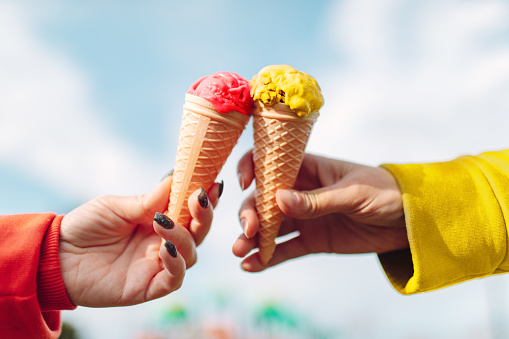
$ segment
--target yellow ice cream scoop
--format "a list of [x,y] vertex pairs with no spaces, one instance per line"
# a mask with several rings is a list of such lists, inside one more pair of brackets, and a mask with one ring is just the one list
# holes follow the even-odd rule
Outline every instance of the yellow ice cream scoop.
[[267,105],[272,105],[278,103],[284,103],[290,107],[298,116],[304,117],[313,112],[317,112],[322,106],[324,102],[320,87],[313,77],[303,72],[299,71],[288,65],[272,65],[265,67],[256,75],[250,81],[252,99],[260,101]]

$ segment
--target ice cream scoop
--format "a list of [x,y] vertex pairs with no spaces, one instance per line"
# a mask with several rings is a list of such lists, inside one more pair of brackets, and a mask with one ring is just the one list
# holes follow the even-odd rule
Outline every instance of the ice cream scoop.
[[191,217],[187,203],[190,195],[200,187],[208,191],[214,182],[249,120],[253,106],[248,81],[237,74],[228,72],[221,72],[198,79],[186,93],[176,158],[167,215],[174,221],[188,227]]
[[218,112],[225,113],[232,111],[236,111],[246,115],[251,114],[253,101],[250,95],[250,87],[248,81],[236,73],[228,72],[219,72],[212,75],[205,76],[197,80],[194,84],[190,86],[188,93],[205,99],[211,103]]
[[322,106],[324,102],[320,87],[314,78],[303,72],[299,71],[288,65],[271,65],[263,68],[258,74],[254,76],[250,82],[251,87],[251,94],[254,100],[257,100],[267,105],[273,105],[276,103],[283,103],[289,106],[299,117],[304,117],[313,112],[317,112]]

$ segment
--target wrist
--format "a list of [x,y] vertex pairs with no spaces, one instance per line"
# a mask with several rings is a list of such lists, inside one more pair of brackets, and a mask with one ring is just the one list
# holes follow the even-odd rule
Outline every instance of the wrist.
[[404,228],[406,227],[405,222],[404,208],[403,203],[402,192],[397,180],[393,174],[384,166],[386,165],[382,165],[377,168],[384,173],[384,179],[382,180],[385,194],[384,193],[384,197],[386,201],[386,205],[385,210],[391,216],[386,219],[389,221],[388,226],[394,226]]

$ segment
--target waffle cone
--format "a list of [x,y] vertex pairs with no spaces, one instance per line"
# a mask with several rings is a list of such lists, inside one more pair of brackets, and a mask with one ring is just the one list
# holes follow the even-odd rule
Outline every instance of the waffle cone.
[[188,198],[195,191],[201,187],[208,191],[214,182],[249,120],[250,116],[245,115],[238,112],[221,113],[216,111],[210,102],[194,95],[186,94],[177,151],[167,215],[174,221],[187,227],[191,218],[188,206]]
[[317,111],[303,118],[299,117],[285,104],[265,105],[257,101],[253,113],[254,146],[253,153],[254,168],[256,183],[255,201],[260,224],[258,235],[259,256],[262,263],[266,265],[272,257],[276,245],[275,240],[278,234],[284,215],[278,206],[276,200],[276,193],[278,189],[289,189],[293,187],[302,162],[306,145],[314,123],[319,115]]

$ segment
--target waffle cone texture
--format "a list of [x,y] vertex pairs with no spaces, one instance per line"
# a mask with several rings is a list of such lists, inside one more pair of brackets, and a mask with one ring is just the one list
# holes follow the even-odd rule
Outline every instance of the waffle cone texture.
[[253,121],[254,143],[253,156],[256,185],[255,198],[256,208],[260,223],[260,228],[258,232],[258,241],[260,261],[266,265],[272,257],[276,246],[275,240],[278,234],[284,215],[278,206],[276,200],[276,193],[278,189],[292,189],[301,165],[308,139],[315,121],[318,116],[318,112],[314,112],[305,117],[299,117],[285,104],[266,105],[256,100],[253,112]]
[[221,113],[216,111],[211,103],[204,99],[190,94],[186,94],[178,143],[169,203],[167,214],[173,221],[187,227],[191,219],[188,203],[189,196],[195,191],[201,187],[208,191],[214,182],[251,117],[237,112]]

